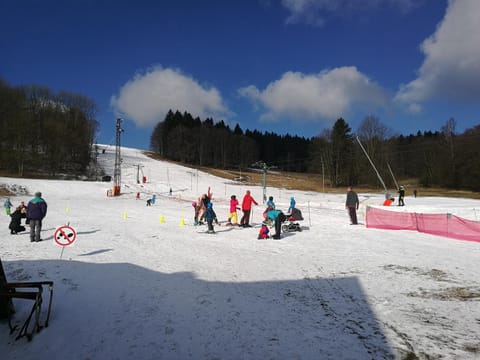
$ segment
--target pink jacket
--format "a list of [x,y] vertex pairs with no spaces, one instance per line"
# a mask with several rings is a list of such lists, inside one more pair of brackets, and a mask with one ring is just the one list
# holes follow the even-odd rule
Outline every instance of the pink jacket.
[[230,202],[230,213],[236,212],[238,205],[239,204],[237,199],[231,199]]

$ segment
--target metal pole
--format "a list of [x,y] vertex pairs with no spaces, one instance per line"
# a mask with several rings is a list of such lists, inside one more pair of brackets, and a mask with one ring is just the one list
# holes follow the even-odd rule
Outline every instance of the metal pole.
[[117,118],[116,123],[116,152],[115,156],[114,175],[114,191],[113,195],[115,196],[120,195],[121,179],[121,157],[120,148],[121,150],[120,141],[120,135],[122,131],[121,124],[123,120],[121,118]]
[[267,170],[267,166],[264,162],[263,167],[263,177],[262,181],[263,187],[263,204],[265,204],[266,200],[266,178]]
[[324,176],[324,165],[323,156],[321,157],[322,171],[322,190],[324,194],[325,192],[325,187],[324,183],[325,185]]
[[388,193],[387,187],[386,186],[384,182],[376,168],[369,156],[359,139],[357,135],[356,138],[356,139],[366,156],[373,168],[379,180],[383,186],[385,190],[386,193]]
[[387,161],[387,165],[391,174],[392,177],[397,189],[399,189],[399,187],[395,177],[394,176],[393,172],[388,162]]

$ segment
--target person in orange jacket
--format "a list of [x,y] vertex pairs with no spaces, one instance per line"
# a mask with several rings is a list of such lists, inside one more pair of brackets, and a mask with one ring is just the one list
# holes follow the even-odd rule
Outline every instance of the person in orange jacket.
[[388,198],[384,201],[383,206],[389,206],[394,202],[394,198]]

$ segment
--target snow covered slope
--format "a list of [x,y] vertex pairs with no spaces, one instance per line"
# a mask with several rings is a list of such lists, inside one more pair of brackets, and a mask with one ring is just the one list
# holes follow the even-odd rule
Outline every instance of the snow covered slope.
[[[263,205],[253,207],[252,228],[215,226],[216,234],[206,234],[204,226],[194,227],[192,203],[211,186],[214,208],[220,220],[227,220],[229,195],[236,194],[240,201],[247,189],[261,205],[262,189],[222,179],[184,167],[151,159],[135,149],[122,148],[122,195],[108,198],[106,193],[113,183],[0,178],[0,183],[25,187],[28,193],[10,198],[15,205],[28,200],[35,191],[41,191],[48,204],[48,213],[43,225],[42,243],[30,243],[28,234],[9,235],[7,215],[0,216],[0,253],[9,281],[50,279],[56,283],[50,326],[34,336],[32,342],[14,340],[5,321],[0,324],[0,353],[2,359],[389,359],[400,359],[415,354],[418,358],[473,359],[480,357],[480,281],[478,277],[479,243],[455,240],[407,231],[374,230],[351,225],[344,209],[345,196],[271,188],[267,192],[282,210],[287,211],[290,197],[294,196],[304,216],[303,231],[283,234],[281,240],[257,240]],[[396,211],[449,212],[475,220],[480,210],[479,200],[407,197],[405,209],[391,208]],[[75,243],[62,249],[53,240],[55,229],[68,223],[78,232]],[[361,194],[360,220],[364,216],[365,206],[382,204],[382,194]],[[114,152],[108,150],[98,157],[107,174],[113,175]],[[28,304],[16,302],[16,322],[23,320]],[[147,184],[137,184],[138,168],[147,178]],[[155,193],[157,202],[149,208],[144,202]]]

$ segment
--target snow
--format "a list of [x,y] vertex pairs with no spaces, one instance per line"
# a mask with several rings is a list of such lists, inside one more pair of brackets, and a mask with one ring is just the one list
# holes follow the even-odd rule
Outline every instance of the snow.
[[[9,235],[7,215],[0,216],[1,258],[9,281],[53,280],[55,284],[50,326],[34,336],[32,342],[10,335],[6,321],[0,321],[0,359],[388,359],[417,358],[480,359],[480,281],[478,275],[480,243],[456,240],[410,231],[388,231],[350,225],[344,206],[345,195],[267,188],[267,196],[273,196],[278,208],[286,211],[293,195],[304,217],[302,232],[283,233],[280,240],[257,240],[263,208],[261,204],[263,188],[218,178],[196,170],[147,158],[139,149],[122,148],[122,196],[107,198],[106,193],[113,183],[0,178],[0,183],[18,189],[23,185],[29,192],[10,197],[14,205],[30,200],[34,192],[41,191],[48,204],[48,213],[43,225],[41,243],[30,243],[28,234]],[[247,189],[260,204],[253,209],[252,228],[215,226],[216,234],[206,234],[206,226],[193,226],[193,208],[190,204],[211,186],[214,208],[221,222],[227,219],[230,194],[236,194],[240,202]],[[480,200],[406,196],[404,208],[391,207],[392,211],[449,213],[479,221]],[[53,239],[56,228],[69,223],[77,232],[75,243],[65,247],[58,246]],[[359,218],[364,219],[366,205],[380,205],[384,195],[359,193],[361,203]],[[113,175],[114,151],[109,150],[98,158],[109,174]],[[15,301],[17,325],[25,318],[29,303]],[[138,163],[147,179],[147,184],[137,184]],[[149,208],[144,201],[155,193],[157,202]],[[141,200],[134,199],[137,192],[141,192]]]

